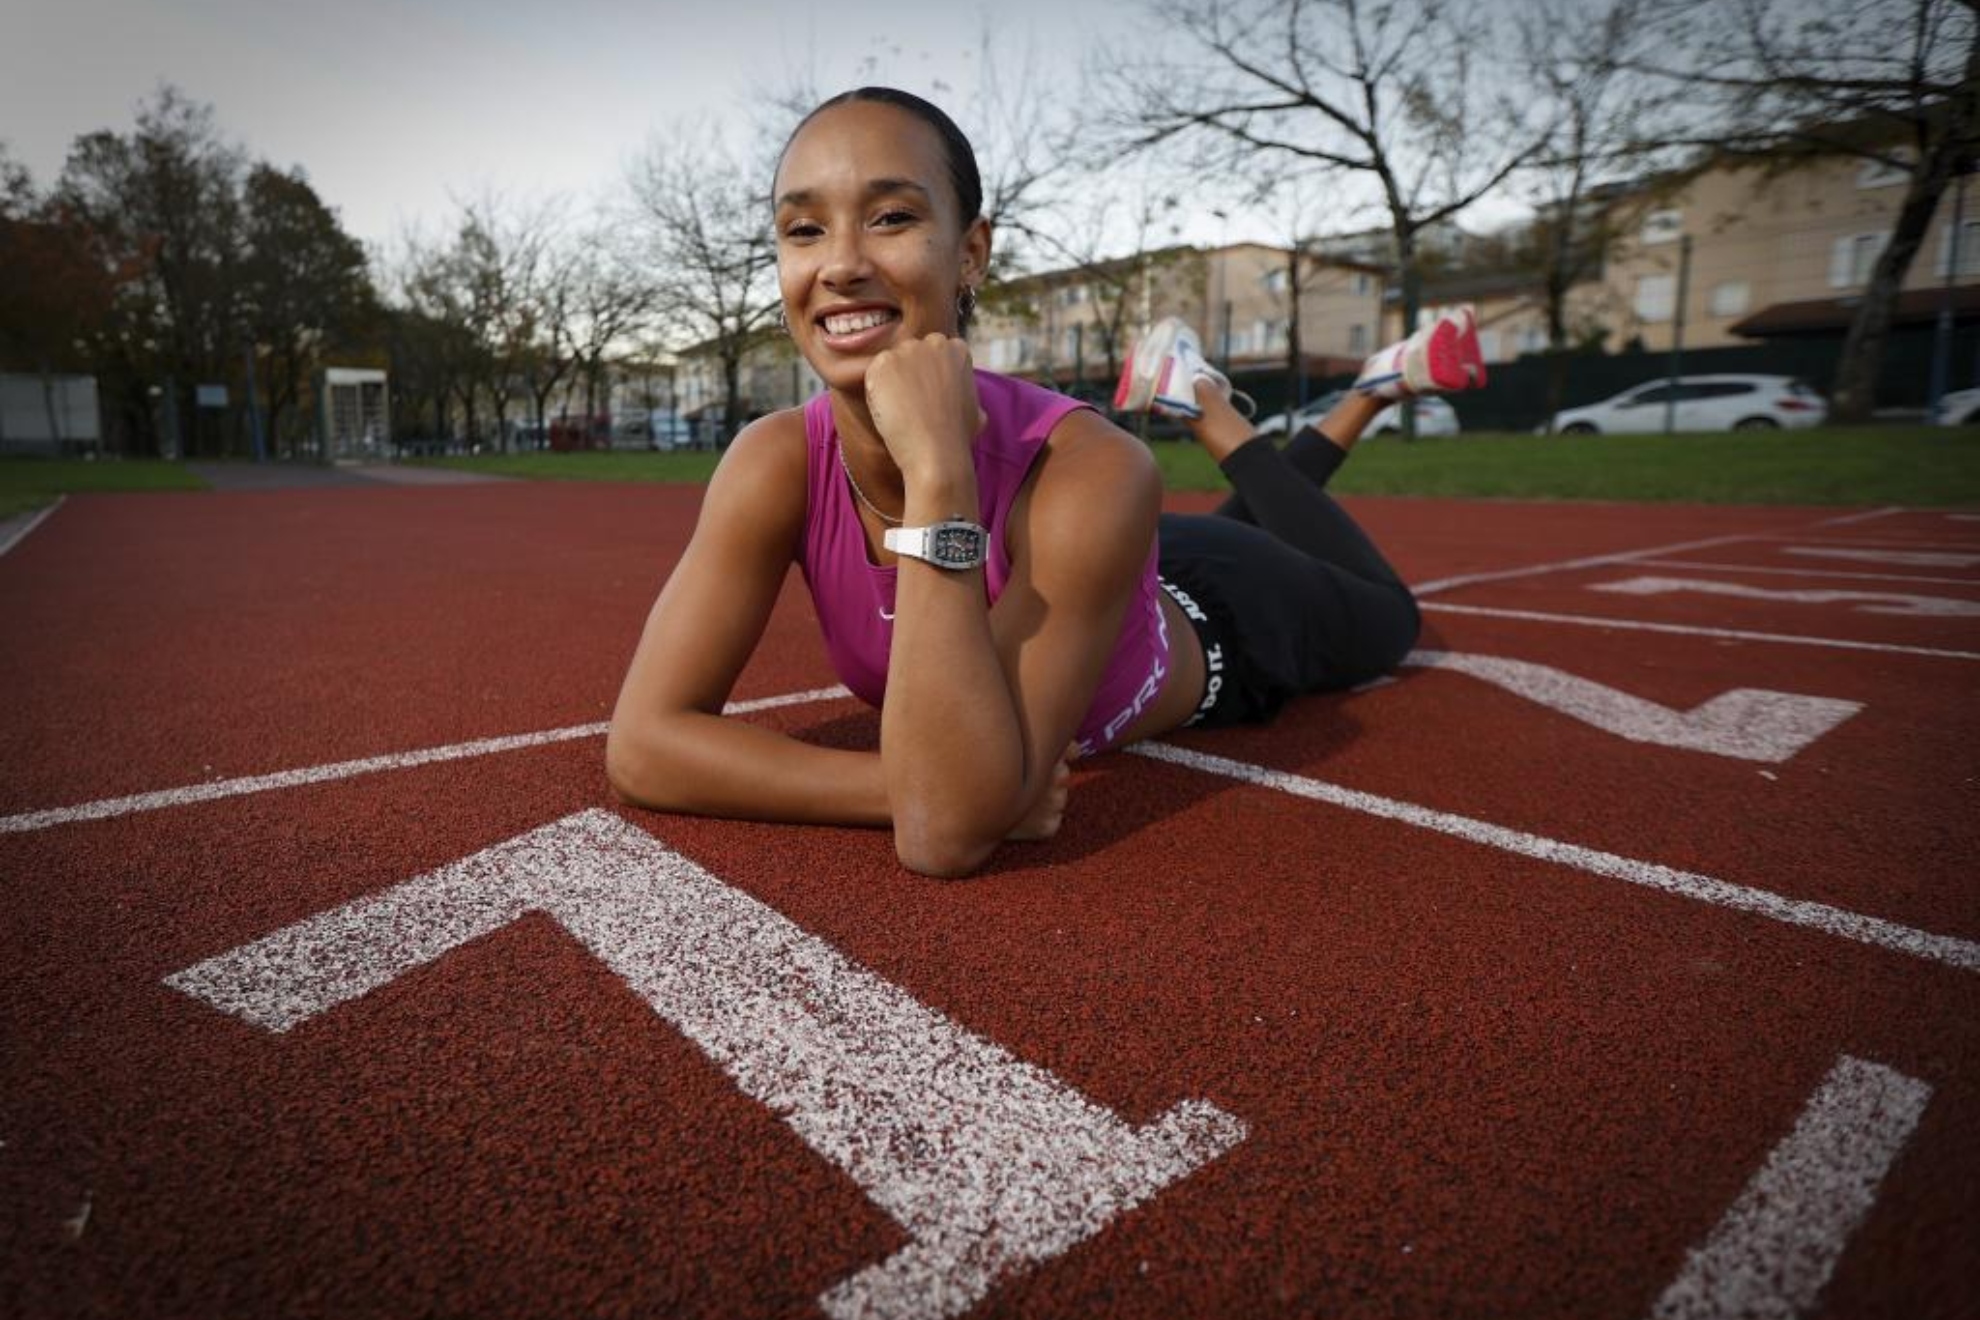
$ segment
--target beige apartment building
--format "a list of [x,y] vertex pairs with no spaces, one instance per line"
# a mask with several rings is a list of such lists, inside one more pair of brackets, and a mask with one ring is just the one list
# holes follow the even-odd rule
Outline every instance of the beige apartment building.
[[[1287,358],[1292,279],[1289,251],[1263,244],[1238,244],[1208,249],[1176,247],[1089,267],[1054,271],[1006,282],[985,298],[971,338],[977,363],[987,369],[1017,375],[1095,396],[1110,391],[1128,349],[1154,320],[1177,315],[1196,330],[1211,361],[1233,374],[1282,368]],[[1315,378],[1355,369],[1380,340],[1384,278],[1374,263],[1307,257],[1302,262],[1299,302],[1302,351]]]
[[[1675,334],[1682,240],[1691,239],[1691,255],[1683,312],[1685,346],[1751,345],[1759,334],[1838,331],[1845,327],[1892,229],[1906,186],[1905,174],[1859,159],[1835,158],[1772,174],[1758,164],[1713,167],[1673,190],[1646,190],[1617,204],[1622,234],[1598,283],[1579,293],[1584,307],[1612,329],[1607,345],[1612,351],[1636,337],[1651,351],[1669,349]],[[1952,257],[1951,195],[1943,201],[1901,289],[1900,321],[1931,318]],[[1976,192],[1963,219],[1956,286],[1980,284],[1980,193]]]

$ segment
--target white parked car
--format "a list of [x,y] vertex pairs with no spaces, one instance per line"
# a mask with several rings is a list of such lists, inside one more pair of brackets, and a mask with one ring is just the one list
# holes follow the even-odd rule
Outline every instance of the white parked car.
[[1980,388],[1946,392],[1941,396],[1937,418],[1939,424],[1957,426],[1961,425],[1980,424]]
[[1596,404],[1564,410],[1554,416],[1554,431],[1564,434],[1625,433],[1657,433],[1664,430],[1667,406],[1674,402],[1673,430],[1686,432],[1804,428],[1820,425],[1828,417],[1828,402],[1804,382],[1785,376],[1718,374],[1657,379],[1631,388]]
[[[1258,434],[1285,434],[1316,423],[1337,404],[1345,392],[1336,390],[1310,403],[1292,413],[1290,425],[1286,414],[1276,414],[1257,423],[1254,429]],[[1433,395],[1417,398],[1417,433],[1424,436],[1455,436],[1461,432],[1454,408],[1444,399]],[[1400,406],[1393,404],[1377,415],[1366,433],[1372,436],[1398,435],[1402,430],[1403,420]]]

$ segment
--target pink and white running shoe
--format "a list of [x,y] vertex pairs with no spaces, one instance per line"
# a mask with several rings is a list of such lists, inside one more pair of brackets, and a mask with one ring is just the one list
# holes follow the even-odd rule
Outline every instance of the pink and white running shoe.
[[1230,380],[1205,361],[1197,334],[1184,321],[1170,316],[1156,323],[1134,347],[1122,371],[1114,397],[1114,410],[1128,412],[1145,410],[1193,419],[1202,416],[1195,394],[1196,381],[1206,380],[1248,414],[1249,396],[1234,392]]
[[1469,304],[1444,313],[1402,341],[1379,350],[1367,360],[1353,388],[1362,393],[1397,400],[1418,395],[1461,391],[1484,386],[1487,376],[1477,333],[1475,311]]

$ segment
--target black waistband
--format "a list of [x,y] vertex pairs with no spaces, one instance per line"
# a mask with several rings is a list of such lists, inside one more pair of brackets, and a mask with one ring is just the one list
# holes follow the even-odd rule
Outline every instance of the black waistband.
[[1203,693],[1194,713],[1185,725],[1194,725],[1204,722],[1216,708],[1227,683],[1226,667],[1228,651],[1219,630],[1205,611],[1188,591],[1164,577],[1158,577],[1159,584],[1182,612],[1198,638],[1204,661]]

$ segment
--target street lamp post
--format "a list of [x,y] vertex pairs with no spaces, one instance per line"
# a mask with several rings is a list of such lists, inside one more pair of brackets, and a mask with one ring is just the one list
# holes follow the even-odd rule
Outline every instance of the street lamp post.
[[1677,399],[1678,382],[1682,369],[1683,336],[1692,248],[1692,238],[1688,233],[1680,237],[1680,258],[1674,317],[1673,339],[1665,404],[1664,434],[1672,434],[1675,428],[1675,407]]
[[1962,263],[1961,243],[1964,218],[1964,199],[1967,175],[1962,172],[1957,181],[1949,241],[1948,260],[1936,322],[1928,392],[1927,422],[1934,423],[1940,421],[1940,406],[1949,384],[1950,364],[1954,324],[1954,294]]

